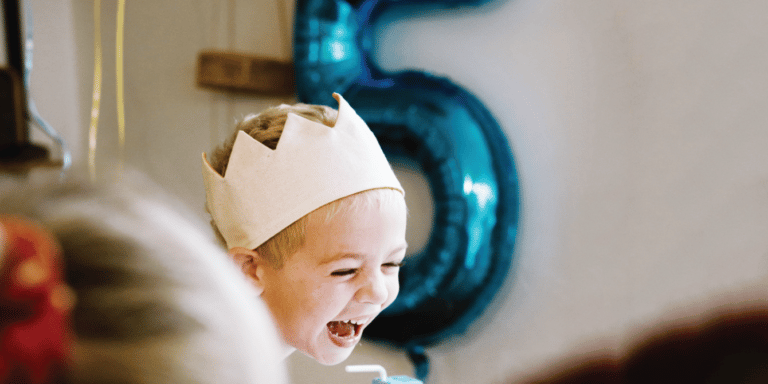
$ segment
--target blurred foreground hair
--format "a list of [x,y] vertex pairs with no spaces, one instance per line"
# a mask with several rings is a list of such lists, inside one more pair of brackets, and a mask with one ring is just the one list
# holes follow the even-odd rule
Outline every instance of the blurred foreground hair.
[[286,383],[287,378],[278,334],[267,309],[237,269],[195,218],[149,180],[137,173],[126,173],[120,182],[95,188],[82,183],[28,186],[0,198],[0,213],[20,215],[36,221],[51,231],[61,244],[67,282],[77,297],[71,314],[74,343],[69,382],[77,383]]

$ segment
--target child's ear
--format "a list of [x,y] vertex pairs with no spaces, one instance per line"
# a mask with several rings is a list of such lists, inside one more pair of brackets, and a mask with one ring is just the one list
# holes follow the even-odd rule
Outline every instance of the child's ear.
[[258,295],[261,295],[264,289],[263,276],[265,266],[259,254],[254,250],[241,247],[236,247],[229,250],[228,254],[245,275],[246,277],[256,289]]

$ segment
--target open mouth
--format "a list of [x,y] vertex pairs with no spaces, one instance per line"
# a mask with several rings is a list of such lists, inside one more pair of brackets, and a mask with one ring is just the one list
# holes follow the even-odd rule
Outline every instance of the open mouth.
[[365,322],[352,320],[345,321],[332,321],[326,324],[331,339],[337,346],[346,348],[354,345],[361,335]]

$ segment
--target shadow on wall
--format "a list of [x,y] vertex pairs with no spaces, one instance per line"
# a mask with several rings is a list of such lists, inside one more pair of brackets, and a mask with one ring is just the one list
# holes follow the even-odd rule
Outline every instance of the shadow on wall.
[[583,359],[575,358],[554,368],[517,383],[549,383],[553,384],[580,383],[616,384],[665,383],[705,383],[709,384],[752,383],[768,383],[768,306],[764,305],[726,312],[709,317],[707,321],[697,325],[662,326],[634,343],[628,352],[621,357],[605,356]]

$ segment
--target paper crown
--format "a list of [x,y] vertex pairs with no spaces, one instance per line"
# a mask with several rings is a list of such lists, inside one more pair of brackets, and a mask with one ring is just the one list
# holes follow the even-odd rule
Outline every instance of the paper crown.
[[202,171],[206,189],[207,208],[230,249],[236,247],[254,249],[305,215],[330,202],[362,191],[379,188],[392,188],[404,193],[376,138],[366,124],[339,94],[333,93],[334,98],[339,102],[338,118],[333,128],[289,113],[276,149],[272,150],[242,131],[237,133],[226,172],[223,177],[210,166],[204,152]]

